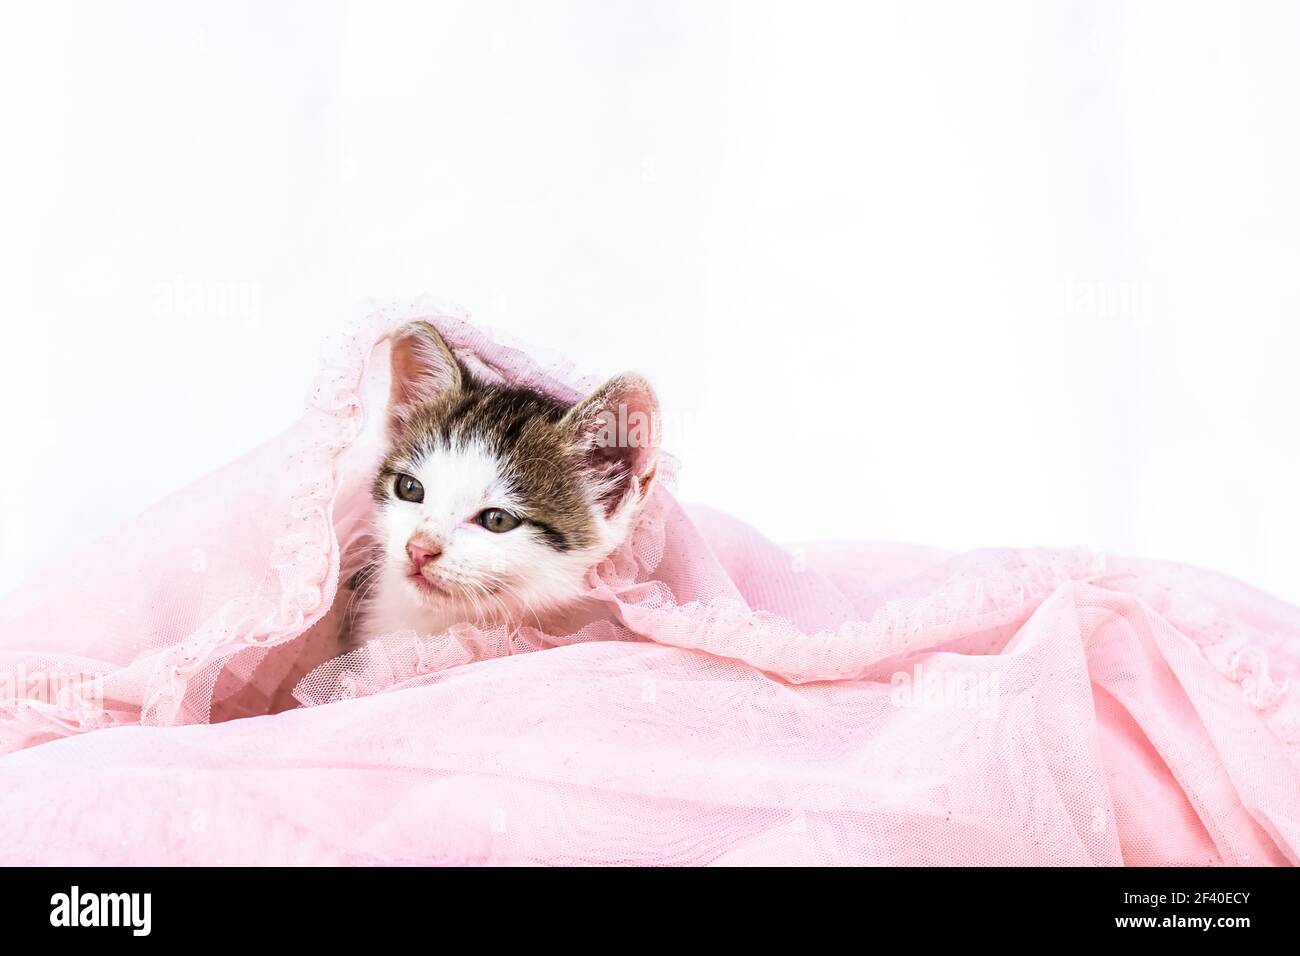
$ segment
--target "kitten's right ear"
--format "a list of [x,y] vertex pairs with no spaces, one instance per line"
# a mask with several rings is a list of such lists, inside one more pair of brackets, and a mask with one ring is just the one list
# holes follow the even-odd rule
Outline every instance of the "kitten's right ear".
[[395,431],[411,408],[441,395],[459,391],[467,374],[437,330],[429,322],[415,321],[404,326],[393,336],[391,359],[391,380],[389,406],[389,427]]

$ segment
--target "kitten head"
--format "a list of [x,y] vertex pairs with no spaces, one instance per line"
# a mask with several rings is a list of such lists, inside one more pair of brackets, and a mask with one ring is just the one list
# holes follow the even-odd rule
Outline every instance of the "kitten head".
[[531,390],[488,384],[475,380],[429,323],[415,322],[403,327],[393,339],[391,392],[388,413],[389,448],[374,484],[385,576],[407,590],[407,598],[425,608],[474,620],[519,618],[561,607],[579,595],[586,572],[623,541],[655,478],[658,406],[648,382],[636,375],[618,375],[577,405],[567,406]]

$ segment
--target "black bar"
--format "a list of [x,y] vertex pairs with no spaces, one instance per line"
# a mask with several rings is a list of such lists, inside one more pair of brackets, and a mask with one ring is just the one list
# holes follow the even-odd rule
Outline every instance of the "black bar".
[[[925,943],[1012,939],[1031,931],[1041,940],[1120,939],[1184,942],[1194,936],[1230,943],[1272,939],[1295,933],[1299,880],[1291,869],[1003,869],[649,870],[570,870],[300,869],[269,868],[115,869],[34,868],[0,870],[0,912],[8,944],[36,936],[48,944],[74,933],[79,943],[96,943],[111,936],[214,944],[218,942],[335,942],[341,922],[381,937],[429,931],[428,942],[481,929],[493,934],[537,930],[558,943],[569,932],[586,937],[599,926],[627,941],[654,926],[695,926],[759,930],[776,922],[788,930],[812,934],[851,932],[866,941],[880,933],[903,935]],[[84,912],[125,913],[118,926],[51,925],[66,916],[74,885]],[[149,894],[148,935],[142,934],[143,895],[132,910],[120,894]],[[115,894],[106,907],[100,894]]]

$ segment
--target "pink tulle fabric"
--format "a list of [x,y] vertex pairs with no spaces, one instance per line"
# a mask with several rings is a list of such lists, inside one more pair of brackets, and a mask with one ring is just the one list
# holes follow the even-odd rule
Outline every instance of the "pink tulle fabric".
[[596,383],[499,343],[450,312],[422,302],[370,309],[340,343],[301,420],[287,433],[159,505],[88,550],[28,582],[0,607],[0,864],[1295,864],[1300,846],[1300,610],[1210,572],[1089,552],[994,550],[955,555],[901,546],[844,543],[782,547],[720,511],[682,506],[662,482],[624,545],[589,574],[588,612],[569,634],[461,625],[444,634],[393,633],[338,658],[334,641],[364,537],[386,385],[388,336],[410,318],[432,320],[477,375],[529,385],[570,401]]

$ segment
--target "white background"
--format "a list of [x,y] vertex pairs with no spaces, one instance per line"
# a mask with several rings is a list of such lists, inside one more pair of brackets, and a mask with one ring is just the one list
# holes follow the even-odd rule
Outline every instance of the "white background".
[[427,291],[465,305],[481,323],[570,355],[593,373],[638,368],[657,382],[681,460],[680,494],[737,513],[777,538],[864,537],[951,546],[1088,545],[1214,567],[1300,601],[1300,388],[1299,6],[1283,3],[780,4],[609,0],[585,3],[224,3],[6,4],[0,19],[0,401],[5,423],[0,589],[278,431],[299,413],[323,339],[364,297],[403,298]]

